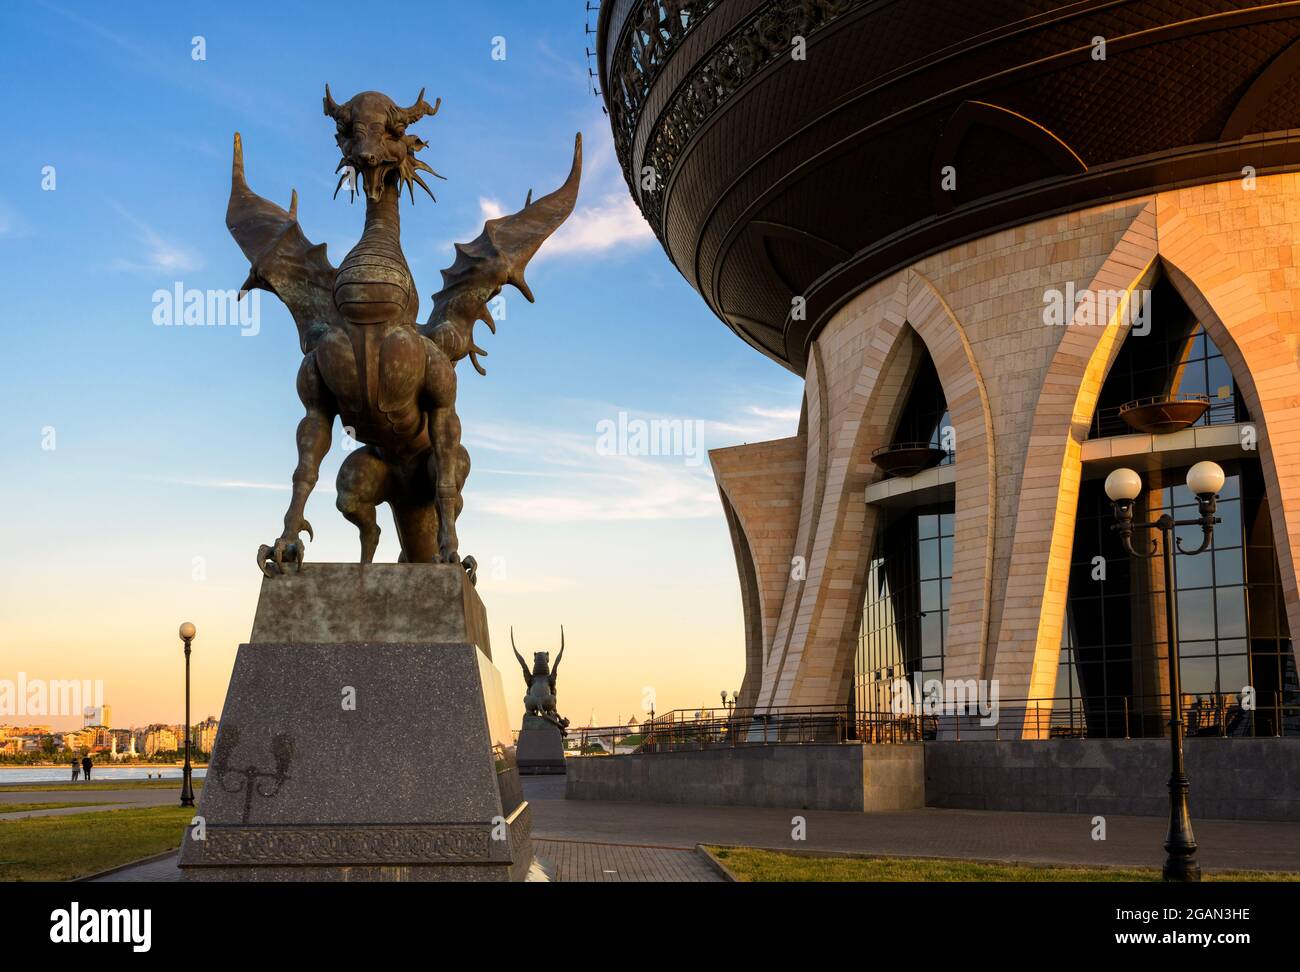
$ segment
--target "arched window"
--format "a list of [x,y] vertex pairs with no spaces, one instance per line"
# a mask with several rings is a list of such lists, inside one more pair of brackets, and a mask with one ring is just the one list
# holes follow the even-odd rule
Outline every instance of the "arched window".
[[1109,371],[1096,405],[1089,438],[1132,434],[1137,430],[1123,418],[1122,412],[1133,403],[1166,400],[1206,400],[1208,407],[1194,425],[1221,424],[1249,421],[1242,396],[1220,350],[1170,282],[1161,276],[1149,290],[1135,298],[1138,316]]
[[[891,506],[878,512],[864,592],[849,703],[857,714],[860,738],[895,738],[892,722],[896,695],[905,686],[913,703],[931,680],[942,679],[953,560],[954,502],[935,502],[932,494],[920,505]],[[910,475],[919,467],[950,464],[955,460],[950,414],[935,365],[923,343],[916,337],[909,385],[889,445],[873,454],[873,461],[888,473]],[[921,462],[907,456],[929,451],[934,454]],[[889,462],[903,460],[901,468],[891,470]]]
[[[1198,555],[1175,552],[1174,568],[1183,705],[1188,735],[1267,735],[1300,733],[1300,718],[1284,716],[1300,702],[1300,696],[1262,472],[1257,454],[1234,449],[1212,456],[1227,472],[1211,549]],[[1111,465],[1084,468],[1075,525],[1066,627],[1057,682],[1053,724],[1063,726],[1067,711],[1080,715],[1078,730],[1095,737],[1156,736],[1164,734],[1169,716],[1164,578],[1160,560],[1134,559],[1122,548],[1102,480]],[[1218,347],[1167,280],[1159,279],[1151,290],[1149,330],[1130,329],[1102,388],[1091,427],[1092,438],[1137,432],[1120,411],[1126,403],[1153,398],[1204,400],[1195,425],[1250,421],[1235,381]],[[1141,465],[1147,491],[1136,500],[1135,519],[1148,522],[1167,512],[1179,520],[1196,516],[1196,503],[1184,482],[1188,460],[1174,460],[1156,444],[1151,452],[1133,455],[1127,462]],[[1200,546],[1199,527],[1177,530],[1188,550]]]
[[942,385],[928,350],[923,346],[908,395],[898,421],[891,442],[896,445],[910,443],[923,444],[948,451],[948,455],[940,464],[950,464],[955,458],[951,431],[951,419]]

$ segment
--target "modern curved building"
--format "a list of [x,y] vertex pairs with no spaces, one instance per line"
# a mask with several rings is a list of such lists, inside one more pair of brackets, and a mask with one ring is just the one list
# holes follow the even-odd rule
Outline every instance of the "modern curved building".
[[1136,561],[1121,548],[1102,480],[1123,465],[1143,475],[1139,519],[1197,509],[1183,479],[1192,463],[1210,458],[1227,471],[1211,550],[1174,558],[1183,698],[1198,710],[1189,733],[1300,735],[1300,697],[1291,632],[1300,630],[1296,564],[1300,551],[1300,4],[1256,0],[604,0],[598,28],[599,71],[617,149],[631,192],[677,268],[735,335],[807,383],[798,434],[711,453],[739,567],[747,649],[741,709],[846,706],[864,716],[886,712],[897,678],[997,681],[1002,701],[1023,715],[1001,737],[1160,735],[1167,716],[1165,585],[1158,561]]

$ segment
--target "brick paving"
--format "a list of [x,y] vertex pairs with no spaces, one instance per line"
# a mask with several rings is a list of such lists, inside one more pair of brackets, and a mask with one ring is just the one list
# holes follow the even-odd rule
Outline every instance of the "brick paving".
[[723,878],[692,848],[655,847],[599,843],[583,841],[535,839],[534,854],[553,869],[556,882],[720,882]]

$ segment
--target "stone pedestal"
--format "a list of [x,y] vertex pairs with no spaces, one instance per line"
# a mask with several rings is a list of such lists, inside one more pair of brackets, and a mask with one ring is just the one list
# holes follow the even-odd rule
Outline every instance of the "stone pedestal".
[[562,735],[555,725],[540,717],[525,714],[517,744],[517,761],[520,775],[564,774],[566,770]]
[[308,564],[298,573],[264,579],[251,640],[239,648],[198,813],[202,825],[191,827],[182,846],[181,863],[186,880],[325,881],[523,880],[532,861],[529,808],[523,798],[505,711],[501,677],[489,658],[484,607],[460,566]]

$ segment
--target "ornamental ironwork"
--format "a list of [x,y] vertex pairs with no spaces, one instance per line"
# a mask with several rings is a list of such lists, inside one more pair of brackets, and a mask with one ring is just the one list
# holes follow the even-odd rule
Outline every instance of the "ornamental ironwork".
[[663,197],[672,169],[685,145],[706,119],[758,71],[783,56],[793,56],[795,38],[806,39],[844,14],[869,0],[774,0],[740,23],[685,77],[656,121],[640,169],[648,175],[642,182],[632,170],[632,148],[641,108],[649,91],[668,57],[718,0],[676,3],[665,0],[646,0],[627,19],[632,28],[626,32],[612,64],[609,81],[611,119],[616,148],[630,186],[652,228],[662,238]]

